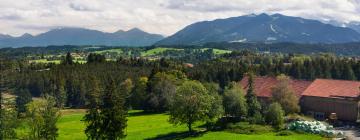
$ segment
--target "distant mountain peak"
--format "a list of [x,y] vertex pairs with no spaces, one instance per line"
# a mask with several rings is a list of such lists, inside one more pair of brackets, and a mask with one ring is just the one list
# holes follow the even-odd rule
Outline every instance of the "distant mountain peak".
[[119,30],[113,33],[115,34],[120,33],[124,33],[126,31],[119,29],[121,30]]
[[113,33],[107,33],[100,31],[82,28],[74,27],[60,27],[62,28],[53,29],[47,32],[39,34],[40,35],[33,36],[29,34],[25,34],[19,37],[10,37],[6,38],[0,35],[0,47],[12,47],[35,46],[63,45],[95,45],[118,46],[149,46],[164,38],[162,36],[145,32],[137,28],[132,29],[126,32],[121,30]]
[[306,19],[298,17],[293,17],[280,14],[274,14],[270,15],[265,13],[257,14],[258,15],[253,14],[236,17],[233,17],[225,19],[217,19],[212,21],[200,22],[195,23],[188,26],[173,35],[158,42],[157,45],[199,45],[210,42],[236,42],[240,41],[253,42],[283,42],[306,43],[340,43],[360,41],[360,34],[349,28],[343,28],[337,27],[314,20]]
[[0,34],[0,39],[3,39],[12,38],[12,36],[5,34]]
[[28,33],[25,33],[21,36],[19,36],[25,38],[32,37],[34,36]]
[[136,27],[134,28],[133,28],[127,31],[128,32],[144,32],[144,31]]

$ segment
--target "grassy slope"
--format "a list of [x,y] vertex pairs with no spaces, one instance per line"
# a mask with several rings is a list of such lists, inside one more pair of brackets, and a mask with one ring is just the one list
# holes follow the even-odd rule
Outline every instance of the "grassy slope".
[[115,49],[111,49],[99,51],[95,51],[94,53],[104,54],[107,53],[115,53],[122,54],[123,52],[121,48],[117,48]]
[[[160,137],[158,136],[176,136],[176,135],[186,131],[188,129],[184,126],[174,126],[168,123],[168,115],[164,114],[143,114],[140,112],[131,112],[128,118],[127,136],[126,139],[131,140],[137,140],[150,138],[155,139]],[[289,140],[287,139],[296,140],[304,140],[302,139],[311,140],[319,140],[324,139],[319,136],[313,135],[305,135],[297,134],[289,136],[275,136],[275,133],[264,134],[260,135],[249,135],[237,134],[226,132],[219,131],[221,132],[209,132],[201,135],[197,137],[189,137],[185,139],[198,139],[211,140],[226,139],[228,140],[235,139],[254,140],[252,139],[267,140]],[[59,140],[66,140],[70,139],[75,140],[79,140],[86,139],[85,135],[83,131],[85,127],[83,123],[80,121],[83,117],[83,113],[72,112],[65,115],[60,119],[58,124],[59,130]]]
[[168,50],[179,50],[179,51],[184,49],[169,48],[164,48],[158,47],[160,48],[156,48],[141,52],[141,56],[145,57],[146,56],[153,56],[160,53],[164,52]]
[[[229,50],[215,49],[213,49],[213,51],[215,55],[219,55],[233,52]],[[202,48],[204,49],[200,49],[203,51],[210,49],[211,48]]]

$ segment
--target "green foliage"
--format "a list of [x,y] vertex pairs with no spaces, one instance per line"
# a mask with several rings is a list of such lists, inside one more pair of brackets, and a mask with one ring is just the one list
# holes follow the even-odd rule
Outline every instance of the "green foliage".
[[62,60],[62,64],[68,65],[72,65],[74,62],[73,63],[73,58],[70,52],[68,52],[65,57],[63,61]]
[[262,112],[255,112],[255,114],[251,117],[248,118],[248,121],[252,124],[264,124],[264,119],[262,114],[260,113]]
[[56,124],[60,116],[58,108],[54,108],[55,104],[54,99],[50,98],[52,97],[47,97],[47,98],[39,100],[35,100],[27,104],[27,123],[30,128],[30,133],[29,131],[28,138],[31,139],[40,139],[55,140],[58,135],[58,129],[56,125]]
[[247,86],[248,88],[246,96],[245,96],[248,108],[248,116],[250,117],[254,117],[255,114],[259,114],[260,111],[261,113],[261,106],[258,100],[257,101],[257,97],[255,93],[254,92],[254,85],[253,80],[254,76],[251,72],[248,76],[248,86]]
[[92,77],[90,83],[91,84],[88,95],[88,101],[87,107],[89,108],[86,113],[83,119],[86,125],[85,134],[87,135],[88,139],[96,139],[94,140],[100,139],[100,130],[101,124],[100,107],[101,101],[100,103],[101,90],[99,85],[99,81],[94,77]]
[[159,72],[154,75],[150,80],[148,84],[149,95],[147,98],[147,103],[148,105],[146,109],[148,111],[152,111],[159,112],[167,110],[172,101],[173,97],[175,94],[176,87],[177,85],[181,85],[184,80],[186,80],[186,76],[182,72],[178,71],[170,71],[168,72]]
[[22,113],[26,112],[26,107],[25,105],[32,101],[32,97],[30,93],[27,89],[17,89],[16,94],[17,95],[16,99],[15,103],[16,101],[16,106],[18,113]]
[[[16,137],[15,129],[18,127],[17,111],[16,110],[15,105],[12,100],[13,99],[3,99],[3,97],[0,98],[0,107],[1,105],[0,112],[0,139],[15,139]],[[1,96],[2,96],[2,94],[0,95]]]
[[146,77],[140,77],[136,82],[135,86],[132,91],[130,96],[130,102],[131,108],[135,109],[144,110],[146,105],[147,91],[148,78]]
[[105,56],[100,54],[94,53],[90,53],[87,58],[87,63],[102,63],[106,61],[106,60]]
[[291,89],[289,81],[290,79],[284,75],[281,75],[277,77],[278,82],[276,86],[272,88],[272,100],[273,102],[277,102],[281,105],[284,110],[286,114],[298,113],[300,110],[298,96],[297,98],[292,88]]
[[241,85],[234,83],[233,83],[225,90],[224,95],[224,100],[223,102],[225,110],[225,114],[230,117],[238,117],[236,118],[246,117],[248,112],[248,110],[245,97],[244,96],[244,92],[242,87],[241,86]]
[[284,130],[279,132],[275,135],[278,136],[289,136],[294,135],[294,132],[288,130]]
[[124,130],[125,129],[127,125],[127,121],[126,117],[127,115],[127,111],[125,105],[125,99],[127,94],[128,96],[127,89],[127,80],[120,84],[122,85],[120,89],[117,89],[117,88],[114,81],[110,79],[110,82],[106,88],[105,87],[104,93],[102,99],[102,103],[100,106],[100,113],[101,121],[100,125],[99,130],[100,139],[108,139],[115,140],[120,139],[125,137]]
[[207,125],[208,129],[212,129],[210,128],[215,125],[219,118],[223,117],[224,111],[223,104],[223,100],[221,96],[219,94],[219,89],[220,91],[218,84],[214,83],[204,83],[203,85],[207,90],[209,95],[211,96],[212,100],[210,109],[207,115],[208,116]]
[[273,131],[273,128],[268,126],[264,125],[251,124],[247,122],[240,122],[238,123],[232,123],[228,124],[226,130],[233,133],[242,134],[249,134],[247,135],[254,134],[261,134],[268,133]]
[[274,127],[274,128],[279,129],[283,128],[284,126],[285,113],[284,112],[280,104],[276,102],[271,104],[270,105],[266,113],[266,122]]
[[177,124],[187,124],[188,128],[191,133],[192,129],[192,125],[197,121],[207,121],[209,116],[208,115],[208,114],[211,109],[211,103],[212,103],[214,99],[209,95],[207,90],[206,89],[200,82],[194,81],[185,81],[181,86],[176,89],[176,93],[170,106],[170,120],[169,118],[170,123]]

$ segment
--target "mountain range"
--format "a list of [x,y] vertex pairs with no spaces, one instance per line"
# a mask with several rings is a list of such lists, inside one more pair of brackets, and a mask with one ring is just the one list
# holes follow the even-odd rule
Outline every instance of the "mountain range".
[[12,47],[35,46],[62,45],[95,45],[118,46],[149,46],[160,40],[164,38],[162,35],[148,33],[136,28],[126,31],[120,30],[116,32],[112,33],[107,33],[95,30],[86,29],[82,28],[60,28],[58,29],[54,29],[44,33],[34,36],[30,34],[25,34],[19,37],[13,37],[8,35],[4,35],[0,34],[0,47]]
[[212,21],[205,21],[192,24],[179,31],[173,35],[166,38],[156,43],[156,45],[197,45],[212,42],[284,42],[307,43],[329,43],[327,44],[335,43],[356,42],[360,41],[360,34],[351,28],[335,26],[330,24],[326,24],[316,20],[304,19],[305,18],[287,16],[279,14],[267,15],[269,14],[252,14],[243,16],[235,17],[224,19],[219,19]]
[[355,22],[343,23],[336,21],[322,21],[306,19],[298,17],[294,17],[277,14],[269,15],[264,13],[262,14],[253,14],[210,21],[197,22],[187,26],[183,29],[170,36],[165,38],[161,35],[148,33],[136,28],[126,31],[120,30],[113,33],[108,33],[95,30],[80,28],[64,28],[54,29],[44,33],[34,36],[30,34],[25,34],[19,37],[15,37],[0,34],[0,47],[46,46],[53,45],[94,45],[117,46],[140,46],[163,45],[199,45],[211,42],[246,42],[250,43],[254,42],[267,43],[285,42],[302,43],[324,43],[328,44],[337,43],[360,42],[360,22]]

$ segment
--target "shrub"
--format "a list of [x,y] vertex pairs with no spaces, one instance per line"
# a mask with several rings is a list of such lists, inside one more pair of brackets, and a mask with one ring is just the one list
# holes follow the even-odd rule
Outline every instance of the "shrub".
[[276,136],[289,136],[294,134],[294,132],[287,130],[283,130],[285,131],[281,131],[276,134]]
[[273,128],[271,127],[266,125],[262,125],[250,124],[247,122],[240,122],[238,123],[231,123],[227,125],[227,131],[234,133],[241,134],[259,134],[268,133],[273,131]]
[[284,124],[284,114],[285,114],[280,104],[276,102],[270,105],[268,110],[266,114],[266,122],[274,127],[274,128],[279,129],[283,128]]
[[261,113],[257,111],[258,112],[254,112],[256,113],[252,116],[254,117],[249,118],[249,122],[252,124],[264,124],[264,120],[262,114]]

